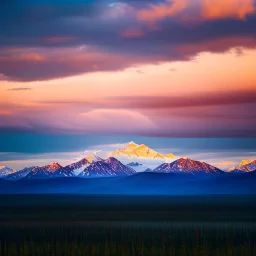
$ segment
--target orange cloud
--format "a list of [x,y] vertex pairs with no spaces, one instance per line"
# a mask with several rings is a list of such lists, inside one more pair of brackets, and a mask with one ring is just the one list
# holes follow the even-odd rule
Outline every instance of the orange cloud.
[[222,169],[226,169],[232,166],[235,166],[237,163],[233,161],[224,161],[222,162],[217,162],[212,164],[215,166],[217,166]]
[[203,17],[209,19],[230,18],[244,19],[248,14],[251,14],[255,12],[255,8],[254,5],[253,0],[202,0],[202,8],[201,13]]
[[[167,0],[167,2],[160,4],[151,4],[148,8],[138,11],[137,16],[139,20],[147,21],[151,24],[166,17],[175,16],[179,15],[180,21],[199,21],[203,18],[204,19],[214,19],[231,18],[244,19],[247,15],[252,14],[256,11],[253,0],[197,0],[200,1],[196,4],[194,4],[194,0]],[[193,12],[189,11],[193,10]]]
[[168,2],[164,4],[154,5],[150,5],[150,9],[139,11],[138,16],[140,20],[152,22],[158,20],[162,19],[169,16],[173,16],[178,14],[180,13],[186,8],[188,4],[188,0],[168,0]]
[[126,29],[121,35],[121,37],[128,38],[139,38],[144,36],[144,34],[141,30],[130,28]]

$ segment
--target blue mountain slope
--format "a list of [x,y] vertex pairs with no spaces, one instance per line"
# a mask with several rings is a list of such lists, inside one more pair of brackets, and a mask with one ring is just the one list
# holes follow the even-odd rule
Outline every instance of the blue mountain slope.
[[112,157],[111,157],[105,160],[100,159],[102,160],[92,162],[91,164],[80,173],[79,177],[107,177],[124,176],[131,175],[136,173],[132,168],[123,164],[119,161],[116,159]]
[[10,180],[18,180],[23,178],[29,174],[34,168],[37,168],[35,167],[27,167],[14,173],[10,174],[5,177],[5,179]]

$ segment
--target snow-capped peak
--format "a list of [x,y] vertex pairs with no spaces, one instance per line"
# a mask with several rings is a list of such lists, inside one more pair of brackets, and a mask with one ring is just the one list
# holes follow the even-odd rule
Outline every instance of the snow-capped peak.
[[104,160],[95,154],[91,155],[84,158],[90,163],[98,161],[100,161]]
[[254,160],[255,159],[244,159],[246,160],[242,160],[238,166],[239,167],[241,167],[248,164],[252,163]]
[[2,165],[4,166],[0,166],[0,177],[3,177],[15,172],[17,170],[14,170],[10,168],[6,167],[8,166]]
[[133,149],[134,148],[138,147],[139,145],[132,141],[131,142],[130,141],[124,149],[127,148]]
[[136,143],[132,141],[133,142],[128,143],[124,148],[118,149],[114,151],[109,154],[109,157],[114,157],[118,158],[122,157],[129,158],[135,158],[154,159],[160,159],[164,161],[167,160],[173,159],[176,157],[172,154],[163,154],[156,151],[148,147],[147,145],[143,144],[136,144]]
[[54,163],[49,164],[49,166],[54,167],[52,168],[57,167],[58,168],[62,166],[57,162],[52,162]]
[[79,174],[79,177],[105,177],[118,176],[122,176],[131,175],[135,173],[135,171],[131,168],[122,164],[121,162],[116,159],[112,157],[109,158],[105,160],[94,161]]
[[254,159],[250,160],[242,160],[241,163],[237,166],[233,168],[231,168],[227,171],[230,172],[248,172],[255,171],[256,169],[256,160],[252,160]]
[[59,164],[60,163],[54,162],[48,165],[48,171],[54,171],[59,169],[63,167]]
[[201,162],[189,159],[190,158],[185,158],[183,157],[171,163],[164,163],[152,171],[155,172],[174,173],[178,173],[197,174],[207,174],[205,175],[211,174],[209,175],[215,174],[219,174],[223,172],[219,169],[215,167],[204,162]]

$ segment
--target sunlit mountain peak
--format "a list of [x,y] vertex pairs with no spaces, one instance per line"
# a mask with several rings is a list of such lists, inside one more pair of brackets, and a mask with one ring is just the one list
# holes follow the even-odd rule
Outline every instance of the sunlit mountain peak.
[[170,159],[168,160],[176,158],[175,157],[172,153],[166,154],[160,153],[150,148],[146,145],[144,144],[140,144],[140,145],[132,141],[128,143],[124,148],[118,149],[114,151],[109,154],[110,157],[116,157],[135,158],[155,159],[159,159],[164,160]]
[[255,159],[244,159],[246,160],[242,160],[238,166],[239,167],[241,167],[248,164],[252,163],[254,160]]

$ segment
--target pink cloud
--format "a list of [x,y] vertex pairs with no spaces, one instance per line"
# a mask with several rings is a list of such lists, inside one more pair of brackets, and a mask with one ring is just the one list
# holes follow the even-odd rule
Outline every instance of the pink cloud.
[[179,16],[178,21],[204,21],[201,19],[221,19],[226,18],[245,19],[247,15],[255,13],[256,9],[254,6],[254,1],[252,0],[199,0],[196,2],[193,0],[168,0],[164,3],[151,4],[145,8],[139,11],[135,10],[133,11],[137,13],[138,20],[146,21],[150,24],[167,17]]
[[[224,52],[232,48],[241,47],[252,49],[256,47],[256,39],[253,37],[246,36],[244,37],[227,37],[201,41],[197,43],[182,43],[178,45],[170,45],[167,42],[159,47],[157,52],[154,52],[154,46],[149,48],[147,54],[136,54],[136,52],[129,54],[121,54],[99,50],[89,46],[77,49],[67,47],[55,48],[36,48],[6,49],[4,55],[0,56],[0,69],[1,71],[0,80],[17,80],[24,81],[49,80],[53,78],[57,78],[77,75],[90,72],[107,71],[116,71],[138,65],[156,64],[173,61],[188,61],[201,52]],[[138,37],[143,34],[136,30],[130,30],[122,35],[126,37]]]
[[156,129],[156,125],[146,116],[136,111],[127,110],[123,109],[96,109],[86,113],[78,114],[86,122],[85,129],[89,131],[105,131],[109,132],[110,131],[120,133],[120,131],[127,133],[134,131],[139,131],[137,132],[148,130],[148,131]]
[[147,9],[139,11],[138,13],[138,17],[140,20],[147,21],[151,22],[159,20],[169,16],[173,16],[181,13],[187,7],[188,3],[189,0],[168,0],[167,3],[155,4],[157,5],[151,4]]
[[203,17],[209,19],[230,18],[244,19],[247,15],[255,13],[256,9],[254,6],[254,0],[224,0],[226,1],[220,0],[202,0],[202,6],[201,13]]

